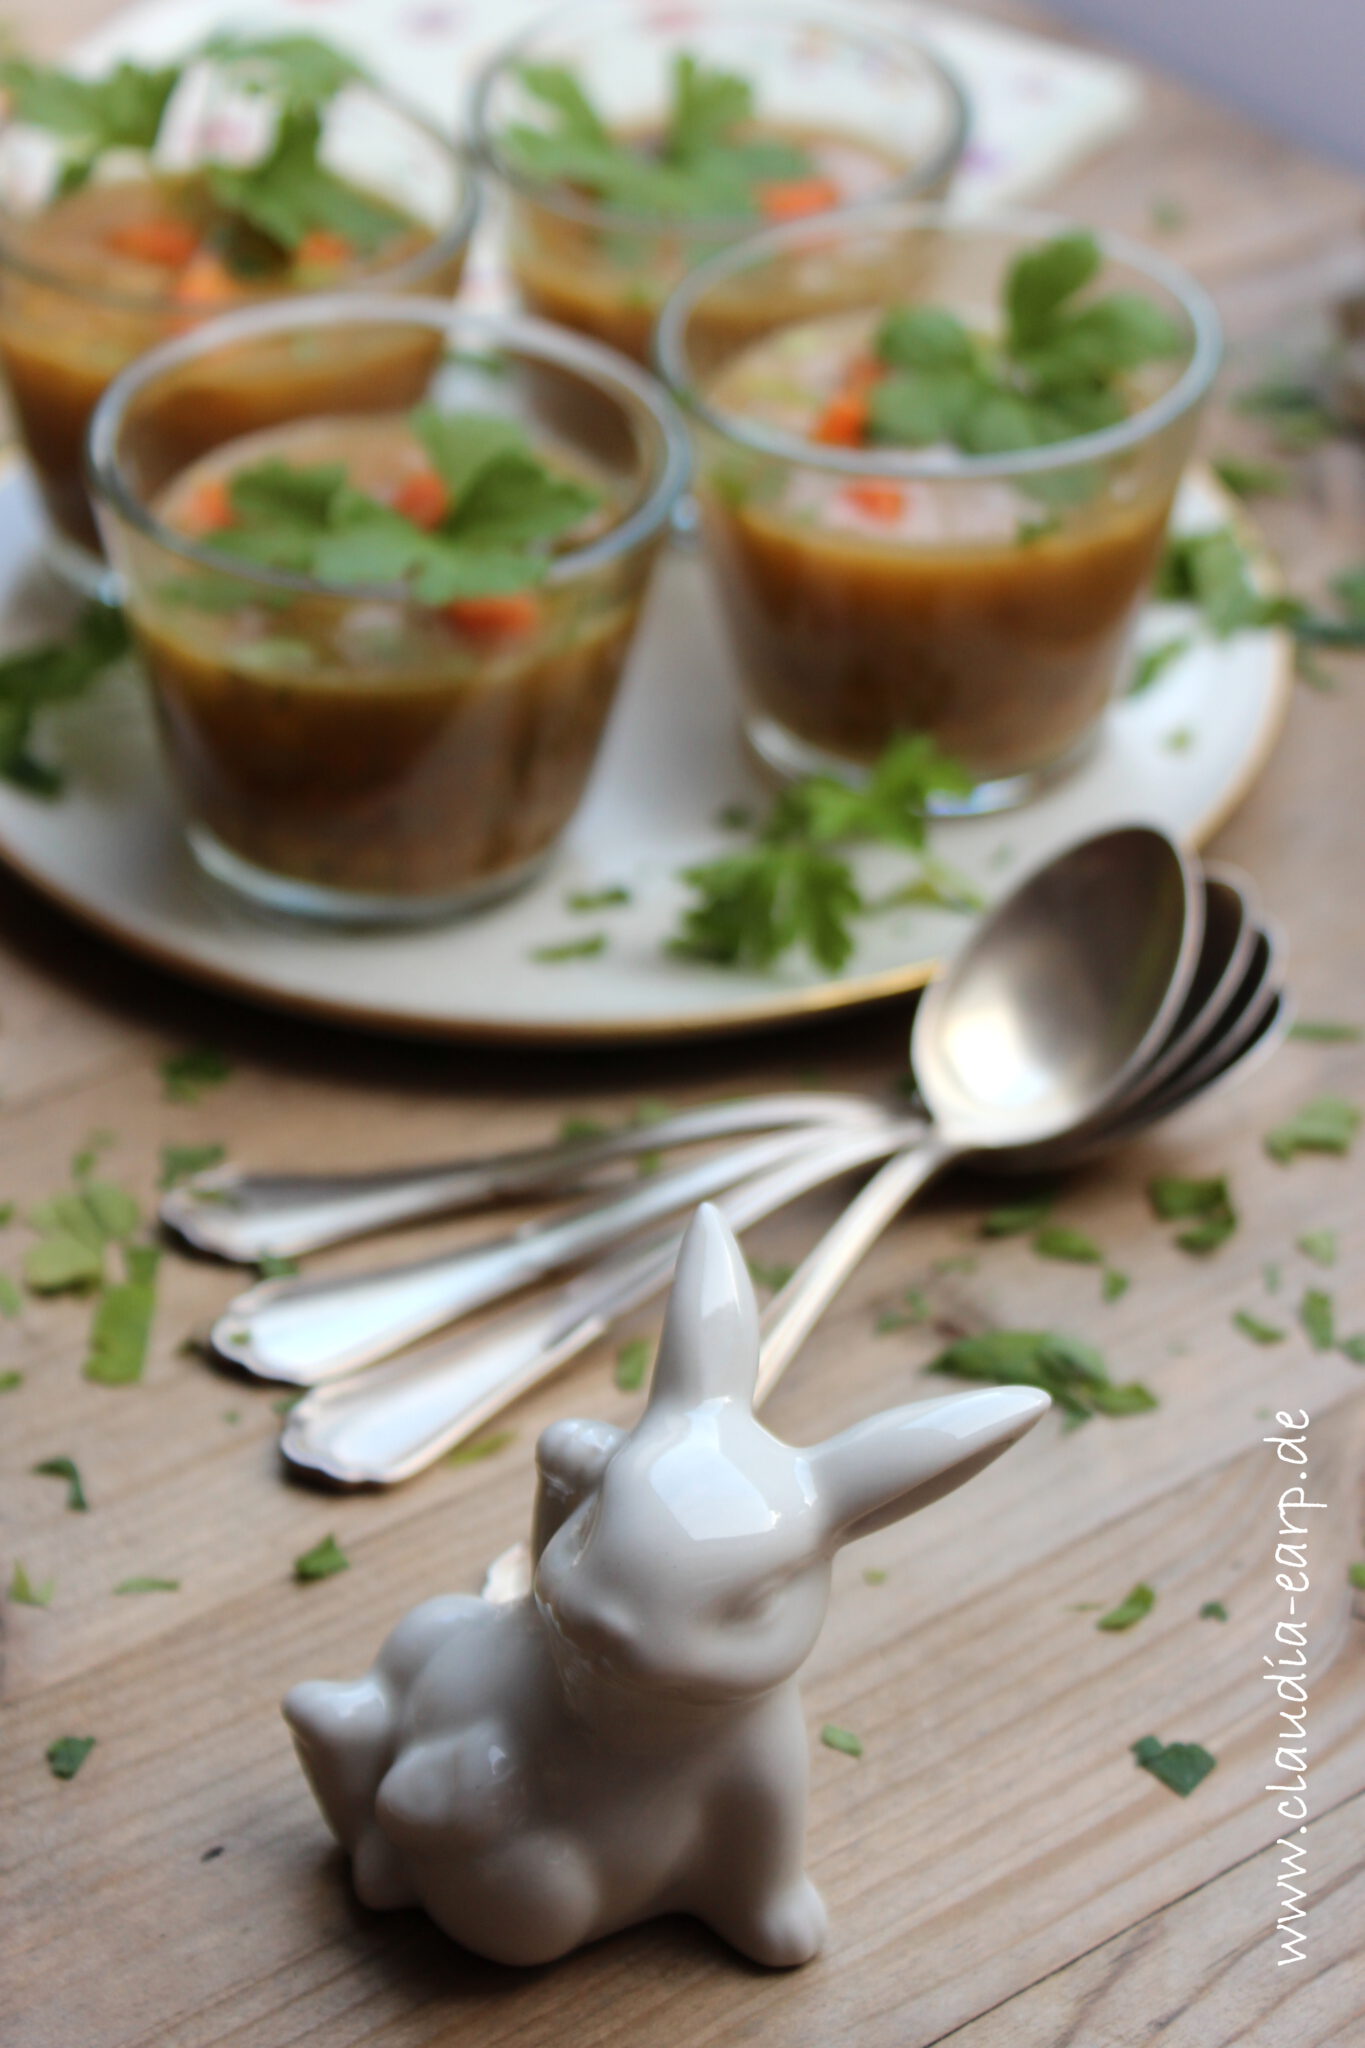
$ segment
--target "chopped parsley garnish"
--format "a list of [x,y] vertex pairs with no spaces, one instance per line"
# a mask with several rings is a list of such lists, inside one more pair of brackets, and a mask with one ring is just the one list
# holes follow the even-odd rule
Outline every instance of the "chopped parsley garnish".
[[317,1581],[349,1569],[350,1561],[340,1547],[334,1534],[330,1533],[294,1560],[293,1573],[295,1580],[302,1583]]
[[1140,695],[1153,686],[1171,665],[1193,645],[1190,635],[1179,635],[1146,649],[1138,658],[1126,694],[1130,698]]
[[89,1353],[83,1369],[85,1378],[104,1385],[124,1385],[139,1381],[143,1374],[156,1303],[156,1278],[161,1254],[155,1246],[129,1245],[124,1250],[125,1277],[122,1282],[106,1286],[101,1292],[92,1324]]
[[1216,1766],[1216,1759],[1198,1744],[1178,1743],[1164,1745],[1154,1736],[1147,1736],[1132,1745],[1132,1752],[1139,1766],[1148,1771],[1179,1796],[1187,1797]]
[[861,1758],[865,1752],[863,1742],[854,1732],[835,1724],[826,1724],[821,1728],[820,1739],[823,1745],[842,1754],[855,1758]]
[[623,1391],[636,1391],[644,1385],[652,1363],[654,1346],[648,1338],[635,1338],[619,1346],[616,1358],[614,1376],[616,1386]]
[[593,1142],[609,1135],[611,1127],[599,1119],[576,1114],[572,1114],[562,1119],[558,1136],[560,1144],[572,1144]]
[[745,1260],[751,1277],[758,1288],[775,1294],[785,1287],[792,1277],[795,1269],[789,1262],[767,1262],[750,1257]]
[[1226,488],[1239,498],[1246,499],[1258,496],[1280,496],[1288,494],[1294,488],[1294,479],[1282,465],[1252,461],[1229,455],[1213,459],[1212,466],[1216,475]]
[[1328,1044],[1358,1044],[1365,1036],[1365,1028],[1354,1024],[1329,1020],[1299,1020],[1292,1025],[1288,1034],[1291,1039],[1309,1043]]
[[1229,1618],[1228,1610],[1223,1602],[1216,1600],[1212,1600],[1202,1604],[1199,1611],[1199,1618],[1216,1620],[1220,1622],[1226,1622]]
[[785,217],[838,203],[838,191],[816,177],[809,154],[781,136],[754,134],[754,92],[747,78],[707,67],[691,54],[679,53],[673,61],[670,102],[660,134],[642,142],[612,132],[573,71],[561,66],[527,64],[517,71],[521,84],[553,117],[549,125],[513,124],[501,138],[507,159],[522,175],[540,182],[567,186],[633,213],[678,219],[771,213]]
[[35,1475],[53,1477],[64,1481],[67,1486],[67,1508],[73,1511],[87,1511],[89,1504],[80,1473],[75,1463],[69,1456],[60,1455],[39,1462],[31,1468]]
[[959,1339],[930,1363],[926,1370],[973,1381],[1034,1386],[1048,1393],[1074,1425],[1099,1412],[1117,1416],[1148,1411],[1159,1405],[1155,1396],[1141,1383],[1114,1384],[1101,1355],[1094,1347],[1063,1333],[1044,1331],[999,1330]]
[[255,1262],[258,1277],[264,1280],[287,1278],[299,1275],[301,1268],[299,1260],[292,1256],[266,1252],[261,1254]]
[[1324,1268],[1331,1268],[1336,1264],[1338,1245],[1337,1232],[1325,1229],[1302,1233],[1296,1240],[1296,1247],[1314,1263]]
[[1351,1563],[1348,1567],[1348,1583],[1357,1590],[1365,1590],[1365,1561]]
[[[1003,287],[1003,333],[997,341],[982,337],[945,309],[921,305],[899,306],[886,316],[872,344],[880,372],[866,393],[860,432],[846,438],[899,446],[952,445],[974,456],[1011,453],[1093,434],[1126,418],[1130,409],[1124,381],[1141,364],[1182,353],[1181,331],[1153,301],[1136,293],[1115,293],[1076,303],[1103,265],[1096,238],[1081,232],[1060,236],[1020,255],[1008,270]],[[1048,502],[1060,505],[1090,494],[1092,481],[1062,472],[1033,478],[1024,486]]]
[[64,783],[60,772],[31,751],[34,717],[45,708],[83,696],[113,664],[125,656],[130,642],[122,614],[105,606],[90,606],[63,639],[38,644],[0,657],[0,777],[36,796],[50,799],[60,794]]
[[1187,1178],[1176,1176],[1158,1176],[1148,1183],[1148,1197],[1155,1214],[1163,1221],[1188,1221],[1191,1227],[1176,1234],[1175,1242],[1180,1248],[1196,1255],[1206,1255],[1216,1250],[1231,1237],[1237,1228],[1238,1218],[1232,1202],[1226,1177]]
[[236,471],[226,480],[230,523],[215,526],[209,539],[214,551],[255,565],[315,577],[338,586],[408,584],[419,602],[437,607],[525,592],[545,577],[551,545],[600,504],[599,494],[541,462],[520,422],[505,416],[475,412],[447,413],[422,405],[409,414],[409,427],[430,461],[433,499],[404,511],[402,497],[389,504],[352,484],[342,462],[297,466],[275,457]]
[[935,793],[969,794],[972,778],[921,734],[892,741],[857,789],[829,776],[812,776],[785,789],[756,828],[754,846],[682,872],[699,899],[684,911],[679,932],[669,943],[673,953],[722,965],[767,968],[792,947],[803,946],[819,966],[833,972],[845,965],[854,945],[852,921],[870,909],[839,846],[859,842],[881,843],[921,857],[926,844],[928,804]]
[[558,964],[599,955],[607,949],[609,941],[605,933],[597,932],[578,939],[547,943],[532,949],[529,954],[530,959],[538,964]]
[[31,1580],[24,1562],[15,1560],[8,1588],[8,1597],[12,1602],[44,1609],[50,1605],[56,1586],[55,1578],[37,1582]]
[[455,1446],[446,1456],[445,1463],[455,1466],[464,1466],[481,1462],[500,1453],[515,1440],[515,1433],[510,1428],[487,1433]]
[[1361,1111],[1353,1104],[1335,1096],[1322,1096],[1314,1099],[1287,1121],[1271,1130],[1265,1137],[1264,1148],[1271,1158],[1282,1164],[1290,1161],[1300,1152],[1319,1152],[1345,1156],[1350,1150],[1361,1121]]
[[63,1736],[53,1741],[46,1751],[46,1760],[53,1776],[61,1780],[73,1780],[96,1744],[96,1737]]
[[1316,446],[1333,434],[1337,426],[1316,388],[1304,381],[1281,375],[1269,378],[1240,392],[1233,401],[1239,411],[1263,420],[1271,429],[1277,442],[1288,452],[1300,453]]
[[889,1575],[885,1569],[874,1567],[865,1567],[862,1576],[865,1584],[873,1587],[880,1586],[886,1583]]
[[1060,1261],[1088,1264],[1103,1264],[1105,1255],[1096,1241],[1083,1232],[1066,1225],[1054,1224],[1041,1227],[1033,1237],[1033,1249],[1039,1256]]
[[1156,1595],[1154,1589],[1146,1582],[1138,1582],[1120,1603],[1099,1617],[1095,1624],[1097,1629],[1108,1632],[1122,1632],[1128,1630],[1145,1617],[1155,1605]]
[[1049,1191],[993,1210],[984,1217],[979,1226],[979,1234],[983,1237],[1004,1237],[1023,1234],[1034,1231],[1042,1225],[1052,1206],[1055,1196]]
[[576,913],[588,913],[629,905],[633,899],[631,890],[622,885],[611,885],[599,889],[570,892],[565,898],[567,908]]
[[24,1374],[16,1369],[8,1369],[0,1373],[0,1391],[11,1391],[16,1389],[24,1383]]
[[887,1334],[908,1327],[920,1327],[931,1320],[932,1311],[927,1298],[920,1288],[913,1286],[907,1288],[901,1298],[903,1305],[888,1307],[878,1314],[874,1327],[876,1335]]
[[172,1188],[195,1175],[221,1163],[226,1156],[226,1148],[220,1143],[209,1142],[201,1144],[167,1144],[161,1148],[161,1170],[158,1185],[163,1190]]
[[1121,1298],[1128,1290],[1131,1285],[1131,1277],[1120,1270],[1107,1266],[1102,1276],[1101,1289],[1102,1299],[1107,1303],[1111,1303]]
[[1313,1348],[1318,1351],[1328,1351],[1334,1348],[1336,1340],[1335,1327],[1335,1307],[1332,1295],[1320,1289],[1309,1289],[1304,1292],[1299,1305],[1299,1321]]
[[168,1056],[160,1062],[164,1099],[179,1103],[196,1103],[205,1089],[224,1083],[232,1073],[231,1064],[221,1050],[202,1044]]
[[1232,1317],[1233,1325],[1253,1342],[1261,1346],[1268,1346],[1284,1341],[1288,1332],[1282,1327],[1268,1322],[1245,1310],[1237,1310]]
[[179,1591],[181,1582],[175,1579],[147,1576],[134,1576],[119,1582],[113,1589],[115,1594],[120,1596]]
[[0,1314],[10,1319],[22,1311],[22,1296],[18,1287],[11,1277],[0,1273]]

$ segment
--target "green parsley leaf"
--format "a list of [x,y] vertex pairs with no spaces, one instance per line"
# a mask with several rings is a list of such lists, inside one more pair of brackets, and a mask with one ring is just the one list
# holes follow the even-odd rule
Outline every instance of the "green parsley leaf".
[[207,1142],[200,1144],[168,1144],[161,1147],[161,1170],[158,1186],[165,1191],[222,1162],[226,1156],[226,1149],[221,1143]]
[[1303,1294],[1299,1308],[1299,1323],[1316,1351],[1329,1351],[1335,1346],[1335,1310],[1333,1297],[1321,1289],[1307,1289]]
[[968,330],[952,312],[929,306],[902,306],[893,310],[883,322],[874,341],[874,352],[881,361],[895,368],[916,371],[939,371],[953,368],[970,369],[976,361],[976,347]]
[[283,1415],[287,1414],[303,1400],[309,1390],[305,1386],[277,1397],[271,1402],[272,1412]]
[[53,1741],[45,1752],[47,1762],[53,1776],[61,1780],[71,1780],[76,1776],[88,1756],[96,1744],[96,1737],[63,1736]]
[[145,1594],[157,1592],[175,1592],[180,1590],[181,1582],[175,1579],[145,1576],[133,1576],[119,1582],[113,1589],[115,1594],[120,1596]]
[[632,892],[623,885],[611,885],[599,889],[569,892],[565,899],[567,908],[576,913],[589,913],[630,904],[633,899]]
[[515,1432],[508,1428],[479,1436],[458,1445],[445,1455],[445,1463],[456,1466],[463,1466],[481,1462],[501,1452],[515,1440]]
[[13,1391],[23,1384],[24,1374],[16,1369],[8,1369],[0,1372],[0,1391]]
[[15,1560],[8,1589],[8,1597],[13,1602],[40,1608],[49,1607],[55,1590],[56,1579],[50,1579],[40,1582],[32,1582],[23,1561]]
[[610,1126],[598,1119],[577,1115],[569,1115],[562,1120],[559,1131],[559,1142],[563,1144],[581,1143],[594,1141],[610,1134]]
[[1143,652],[1138,659],[1125,695],[1130,698],[1140,695],[1153,686],[1164,672],[1194,644],[1190,635],[1179,635],[1155,645]]
[[291,1256],[266,1252],[261,1254],[255,1262],[257,1274],[262,1280],[288,1278],[299,1274],[302,1269],[298,1259]]
[[1097,1349],[1063,1333],[1044,1331],[998,1330],[958,1339],[929,1364],[928,1371],[974,1381],[1035,1386],[1046,1392],[1075,1424],[1098,1412],[1116,1415],[1142,1412],[1157,1407],[1156,1397],[1140,1383],[1114,1384]]
[[1008,321],[1008,343],[1011,353],[1021,354],[1046,343],[1055,330],[1058,317],[1066,301],[1097,275],[1102,261],[1096,238],[1086,230],[1062,235],[1014,260],[1007,280],[1005,298]]
[[1041,1257],[1063,1261],[1087,1264],[1102,1264],[1105,1256],[1097,1243],[1085,1233],[1065,1225],[1046,1225],[1035,1233],[1033,1240],[1033,1250]]
[[1229,455],[1214,459],[1211,466],[1224,486],[1236,496],[1243,499],[1266,495],[1283,496],[1294,490],[1294,479],[1282,465],[1251,461]]
[[1365,1365],[1365,1332],[1340,1340],[1337,1346],[1338,1351],[1353,1363]]
[[1225,1623],[1229,1618],[1228,1611],[1225,1605],[1220,1601],[1214,1600],[1203,1603],[1199,1611],[1199,1618],[1216,1620]]
[[1270,1157],[1281,1164],[1289,1162],[1300,1152],[1307,1151],[1344,1155],[1349,1153],[1361,1121],[1361,1112],[1356,1106],[1338,1097],[1326,1095],[1314,1099],[1292,1117],[1265,1135],[1264,1148]]
[[1321,1267],[1330,1268],[1336,1264],[1338,1247],[1337,1232],[1325,1229],[1302,1233],[1296,1240],[1296,1246],[1304,1255]]
[[598,956],[606,950],[609,942],[606,933],[598,932],[581,938],[545,944],[530,950],[529,959],[540,964],[557,964],[578,959]]
[[1289,452],[1302,452],[1318,445],[1334,433],[1336,424],[1315,387],[1293,377],[1275,376],[1243,390],[1233,401],[1239,411],[1262,419],[1271,429],[1278,443]]
[[115,149],[151,150],[167,103],[182,73],[179,65],[150,69],[125,61],[100,78],[88,79],[19,59],[0,61],[0,83],[10,95],[16,119],[62,138],[64,162],[60,188],[64,193],[85,182],[101,155]]
[[854,1758],[861,1758],[864,1753],[864,1746],[860,1738],[853,1732],[836,1724],[826,1724],[821,1728],[820,1739],[823,1745],[831,1749]]
[[294,102],[282,106],[272,150],[263,161],[241,167],[210,163],[202,173],[214,203],[290,254],[296,250],[309,233],[320,231],[338,233],[363,254],[375,250],[408,223],[397,209],[350,184],[326,166],[320,154],[324,123],[317,105]]
[[1164,1745],[1154,1736],[1147,1736],[1132,1745],[1132,1751],[1139,1766],[1145,1769],[1180,1796],[1187,1797],[1216,1766],[1216,1759],[1199,1745],[1180,1743]]
[[1163,1221],[1194,1219],[1192,1228],[1177,1234],[1175,1241],[1180,1248],[1196,1255],[1211,1253],[1228,1240],[1237,1228],[1238,1218],[1232,1202],[1226,1177],[1187,1178],[1176,1176],[1157,1176],[1148,1183],[1148,1197],[1155,1214]]
[[0,1315],[11,1318],[18,1315],[22,1309],[22,1298],[19,1288],[10,1276],[0,1273]]
[[1146,1582],[1138,1582],[1121,1602],[1099,1617],[1095,1625],[1099,1630],[1110,1632],[1122,1632],[1131,1628],[1148,1614],[1156,1603],[1155,1590]]
[[0,657],[0,777],[38,796],[51,799],[62,791],[62,776],[34,757],[30,750],[34,718],[43,708],[84,696],[110,667],[127,653],[130,638],[121,612],[97,605],[84,613],[64,639],[40,644]]
[[1231,1316],[1234,1326],[1256,1344],[1266,1346],[1284,1341],[1287,1333],[1282,1327],[1266,1322],[1247,1310],[1238,1310]]
[[1365,1561],[1351,1563],[1348,1567],[1348,1583],[1357,1590],[1365,1590]]
[[106,1385],[132,1384],[142,1379],[156,1302],[156,1277],[160,1259],[160,1250],[151,1246],[130,1246],[124,1251],[125,1281],[103,1288],[92,1324],[89,1355],[83,1369],[85,1378]]
[[1299,1020],[1292,1025],[1288,1034],[1291,1039],[1318,1044],[1359,1043],[1365,1036],[1365,1029],[1357,1025],[1341,1022],[1322,1020]]
[[1233,527],[1226,526],[1209,531],[1169,536],[1158,571],[1155,594],[1162,600],[1195,604],[1208,631],[1216,638],[1227,638],[1238,632],[1284,621],[1296,609],[1291,602],[1262,596],[1253,580],[1251,559]]
[[55,1477],[66,1482],[68,1489],[66,1506],[70,1511],[86,1511],[90,1507],[78,1468],[70,1456],[60,1455],[37,1463],[31,1469],[35,1475]]
[[879,1586],[886,1583],[889,1575],[885,1569],[874,1567],[865,1567],[862,1576],[865,1583],[870,1586]]
[[637,1338],[620,1345],[617,1353],[614,1376],[617,1387],[624,1391],[636,1391],[645,1384],[653,1360],[653,1345],[648,1338]]
[[349,1569],[350,1561],[340,1547],[334,1534],[329,1534],[294,1560],[293,1574],[296,1581],[305,1583],[323,1579]]
[[901,1299],[904,1305],[888,1308],[879,1313],[874,1327],[876,1334],[885,1334],[907,1327],[923,1326],[931,1320],[932,1313],[929,1301],[920,1288],[912,1286],[906,1289]]
[[1101,1289],[1102,1299],[1107,1303],[1111,1303],[1121,1298],[1128,1290],[1132,1281],[1128,1274],[1107,1266],[1102,1277]]
[[266,88],[285,94],[291,103],[305,105],[326,104],[351,82],[368,80],[371,76],[357,60],[326,41],[305,32],[252,38],[222,31],[210,37],[203,46],[204,57],[258,74]]
[[748,1256],[745,1263],[756,1286],[772,1293],[780,1292],[792,1278],[795,1269],[792,1264],[785,1262],[765,1262]]
[[978,1235],[988,1238],[1015,1236],[1034,1231],[1041,1225],[1049,1212],[1055,1199],[1055,1191],[1050,1190],[991,1211],[980,1222]]
[[180,1103],[196,1103],[206,1089],[223,1084],[232,1074],[232,1065],[221,1050],[203,1044],[168,1056],[159,1063],[165,1100]]

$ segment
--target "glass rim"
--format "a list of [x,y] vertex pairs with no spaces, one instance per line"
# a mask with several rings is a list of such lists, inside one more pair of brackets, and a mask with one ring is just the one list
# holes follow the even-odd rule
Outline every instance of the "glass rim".
[[222,316],[137,358],[104,391],[92,416],[87,439],[87,476],[95,499],[160,548],[195,567],[274,591],[349,601],[421,602],[405,583],[342,583],[250,562],[216,550],[166,526],[129,484],[117,449],[120,432],[130,405],[163,375],[225,346],[300,327],[366,325],[417,327],[469,341],[471,353],[504,347],[540,362],[576,371],[627,409],[633,405],[648,416],[660,435],[661,455],[654,479],[633,511],[598,537],[549,559],[542,587],[571,582],[651,539],[666,524],[691,475],[691,452],[686,426],[671,398],[648,372],[600,344],[540,320],[513,315],[472,314],[447,300],[332,295],[271,302]]
[[[1206,396],[1223,358],[1222,326],[1211,296],[1192,275],[1163,255],[1120,233],[1090,228],[1066,216],[1019,209],[963,216],[945,202],[870,204],[756,233],[731,249],[721,250],[688,273],[665,301],[654,332],[653,359],[662,380],[682,409],[723,438],[744,448],[808,468],[845,475],[915,480],[982,480],[1036,475],[1128,452],[1179,419]],[[953,449],[932,453],[901,448],[843,449],[753,423],[710,404],[697,389],[687,358],[684,327],[708,291],[746,269],[799,247],[810,237],[828,243],[831,237],[894,227],[937,227],[956,235],[1006,233],[1036,242],[1075,232],[1092,232],[1103,257],[1129,265],[1166,289],[1178,302],[1190,323],[1194,342],[1184,369],[1165,393],[1111,427],[1033,448],[989,455],[972,455]]]
[[[756,232],[753,216],[733,213],[675,218],[613,206],[520,171],[506,158],[491,119],[491,95],[509,70],[524,59],[540,37],[558,26],[578,26],[622,9],[621,0],[566,0],[504,42],[480,68],[469,101],[471,147],[484,168],[516,192],[553,212],[588,226],[643,235],[665,235],[686,241],[713,241]],[[831,20],[845,38],[911,50],[941,93],[948,112],[947,133],[929,157],[889,181],[876,203],[909,200],[951,173],[964,153],[972,107],[961,79],[919,35],[892,22],[859,20],[855,9],[826,4],[791,6],[746,0],[737,6],[715,4],[714,10],[725,22],[748,15],[795,21],[809,15]],[[852,209],[853,202],[828,210],[838,214]]]
[[[476,226],[481,203],[480,185],[468,150],[403,97],[369,77],[354,82],[401,115],[440,149],[457,170],[459,184],[454,217],[421,249],[397,263],[365,270],[359,281],[361,288],[397,288],[423,277],[467,248]],[[166,293],[137,293],[82,283],[60,269],[15,251],[8,229],[20,217],[0,206],[0,273],[8,270],[43,288],[66,294],[71,299],[121,312],[145,315],[179,314],[191,318],[194,312]],[[40,221],[48,208],[43,207],[32,218]],[[308,297],[306,289],[289,296]]]

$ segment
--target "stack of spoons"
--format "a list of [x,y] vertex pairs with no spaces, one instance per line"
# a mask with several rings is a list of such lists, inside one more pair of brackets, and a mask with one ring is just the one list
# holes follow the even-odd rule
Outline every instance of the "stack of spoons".
[[[685,1217],[699,1200],[714,1199],[739,1231],[830,1179],[883,1162],[765,1309],[758,1397],[765,1398],[853,1267],[918,1190],[957,1161],[1004,1175],[1056,1170],[1134,1135],[1270,1053],[1292,1021],[1280,943],[1245,878],[1225,868],[1201,869],[1158,829],[1134,824],[1085,839],[1033,872],[991,911],[919,1005],[910,1042],[917,1112],[858,1095],[776,1094],[702,1107],[605,1137],[478,1160],[352,1176],[272,1176],[218,1167],[169,1194],[162,1221],[198,1248],[238,1262],[320,1248],[404,1221],[528,1196],[596,1193],[549,1216],[449,1254],[334,1278],[270,1280],[237,1297],[212,1330],[215,1352],[253,1375],[310,1389],[286,1417],[280,1444],[291,1465],[344,1484],[393,1484],[422,1470],[668,1285]],[[761,1132],[627,1187],[601,1186],[602,1176],[630,1156]],[[579,1267],[573,1278],[436,1342],[419,1342],[553,1273]]]

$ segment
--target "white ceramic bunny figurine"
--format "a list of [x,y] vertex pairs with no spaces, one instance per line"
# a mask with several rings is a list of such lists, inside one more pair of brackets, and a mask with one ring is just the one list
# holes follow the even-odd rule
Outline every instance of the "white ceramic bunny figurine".
[[880,1414],[809,1450],[783,1444],[755,1419],[752,1405],[759,1346],[753,1286],[721,1213],[707,1205],[694,1218],[681,1253],[646,1411],[630,1434],[603,1422],[561,1421],[540,1437],[532,1594],[503,1606],[462,1594],[435,1598],[414,1609],[389,1636],[371,1673],[354,1683],[309,1682],[293,1688],[283,1707],[322,1812],[352,1857],[356,1892],[372,1908],[420,1905],[467,1948],[505,1963],[542,1964],[591,1939],[662,1912],[691,1912],[760,1964],[800,1965],[822,1947],[825,1907],[803,1868],[808,1744],[795,1676],[823,1624],[835,1548],[925,1506],[980,1470],[1038,1420],[1048,1397],[1026,1388],[996,1388],[949,1395]]

